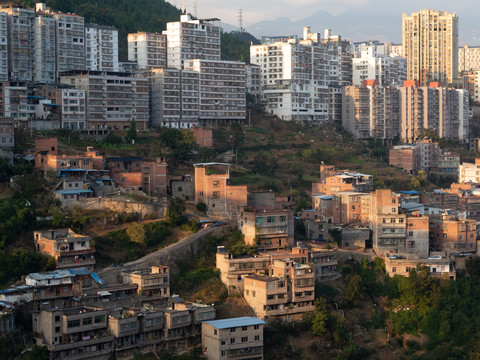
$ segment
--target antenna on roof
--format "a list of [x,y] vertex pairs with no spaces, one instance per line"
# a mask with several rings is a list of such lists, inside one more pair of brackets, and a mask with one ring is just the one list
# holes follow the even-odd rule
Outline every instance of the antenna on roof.
[[186,0],[183,0],[182,3],[182,7],[181,9],[183,14],[184,14],[188,13],[186,11]]

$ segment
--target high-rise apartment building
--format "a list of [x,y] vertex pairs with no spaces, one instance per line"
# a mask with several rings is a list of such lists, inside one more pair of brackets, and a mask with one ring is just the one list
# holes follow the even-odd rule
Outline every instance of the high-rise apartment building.
[[460,74],[465,71],[474,70],[480,70],[480,46],[473,46],[465,45],[458,49],[458,73]]
[[184,61],[184,70],[199,72],[199,95],[198,99],[199,107],[199,118],[202,122],[222,124],[234,121],[246,120],[246,85],[245,80],[246,76],[244,63],[235,61],[194,59]]
[[8,40],[7,19],[7,14],[4,12],[0,12],[0,81],[8,81]]
[[56,21],[53,17],[45,15],[45,8],[41,6],[46,4],[37,4],[37,15],[34,19],[33,31],[34,33],[34,71],[33,75],[34,81],[42,83],[55,83],[57,78],[56,67]]
[[220,60],[220,32],[219,19],[209,19],[195,20],[189,15],[181,15],[180,21],[167,23],[167,28],[163,33],[167,36],[168,59],[167,63],[168,67],[172,67],[183,70],[185,61],[195,59],[212,60],[216,61]]
[[86,91],[86,99],[87,119],[90,124],[95,125],[108,125],[115,129],[127,129],[133,120],[137,125],[137,129],[142,129],[146,128],[148,121],[149,107],[149,97],[148,78],[139,77],[132,73],[116,73],[85,71],[72,71],[64,74],[60,77],[60,82]]
[[114,27],[92,24],[86,24],[85,29],[86,55],[86,69],[94,71],[119,71],[118,50],[118,30]]
[[426,86],[431,82],[441,82],[444,84],[452,84],[454,80],[458,77],[458,19],[455,13],[450,13],[432,10],[431,9],[414,12],[409,16],[403,12],[402,22],[403,44],[403,55],[407,60],[407,80],[417,80],[421,86]]
[[85,70],[85,34],[84,17],[74,14],[55,13],[54,17],[56,21],[56,42],[57,58],[56,60],[58,73],[73,70]]
[[377,46],[367,46],[366,50],[362,50],[360,57],[352,58],[353,70],[353,85],[362,85],[364,80],[377,80],[380,86],[402,86],[406,78],[406,59],[398,56],[387,56],[382,52],[377,52]]
[[34,10],[15,7],[0,8],[0,12],[6,13],[7,17],[8,45],[8,63],[9,79],[12,81],[31,81],[33,77],[34,44],[33,25],[35,14]]
[[191,128],[194,123],[198,123],[199,115],[199,73],[195,71],[189,71],[170,68],[153,69],[149,75],[150,87],[150,122],[153,127],[186,128]]
[[150,69],[162,67],[167,67],[167,35],[157,33],[137,32],[139,33],[132,33],[128,34],[128,60],[136,62],[139,69]]

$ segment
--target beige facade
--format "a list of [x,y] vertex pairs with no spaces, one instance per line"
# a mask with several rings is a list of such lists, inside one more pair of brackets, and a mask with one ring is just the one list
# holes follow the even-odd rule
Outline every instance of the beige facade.
[[409,17],[405,12],[402,17],[403,51],[403,55],[407,60],[407,79],[419,81],[420,86],[426,86],[433,81],[439,81],[446,85],[452,84],[458,76],[458,19],[455,13],[449,13],[430,9],[417,12],[412,12]]
[[426,268],[432,277],[437,277],[455,279],[456,277],[456,272],[454,267],[448,258],[437,255],[430,258],[424,258],[413,255],[406,255],[408,256],[396,257],[385,257],[385,267],[387,274],[393,277],[394,275],[409,276],[411,271],[417,271],[417,269]]
[[58,229],[54,230],[34,231],[34,242],[36,251],[38,251],[54,258],[57,265],[57,269],[68,269],[78,267],[86,267],[93,270],[95,264],[95,260],[94,256],[95,250],[89,236],[74,233],[71,229]]
[[248,360],[263,360],[263,330],[265,322],[257,318],[249,317],[241,317],[239,318],[234,318],[211,321],[204,322],[202,325],[202,344],[203,352],[208,360],[219,360],[223,359],[236,358]]
[[142,296],[144,302],[160,303],[165,302],[170,296],[170,272],[168,266],[152,266],[151,269],[147,269],[142,271],[136,271],[122,272],[123,282],[124,284],[131,283],[138,285],[138,294]]
[[139,69],[149,69],[163,67],[167,67],[167,36],[157,33],[137,32],[139,33],[132,33],[128,34],[128,60],[136,62]]
[[474,163],[468,163],[464,162],[458,166],[458,183],[471,183],[480,184],[480,159],[476,158]]
[[480,46],[470,46],[466,44],[462,47],[458,47],[458,73],[460,74],[463,72],[473,70],[480,70]]

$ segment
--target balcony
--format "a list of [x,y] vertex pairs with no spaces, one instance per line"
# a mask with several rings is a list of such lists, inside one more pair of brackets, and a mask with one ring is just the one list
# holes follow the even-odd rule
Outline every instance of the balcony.
[[250,355],[254,355],[263,354],[263,346],[248,346],[250,347],[246,347],[235,349],[230,349],[228,353],[228,357],[234,358],[242,356],[244,358]]
[[109,335],[101,336],[96,335],[86,340],[82,340],[82,338],[78,336],[68,337],[64,337],[64,343],[57,345],[53,345],[52,350],[55,351],[60,351],[87,346],[92,346],[97,344],[109,342],[113,341],[114,337]]

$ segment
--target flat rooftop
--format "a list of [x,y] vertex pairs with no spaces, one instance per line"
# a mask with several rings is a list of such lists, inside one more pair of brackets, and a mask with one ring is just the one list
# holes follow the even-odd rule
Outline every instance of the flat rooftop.
[[264,321],[254,317],[240,317],[236,318],[232,318],[219,320],[207,321],[203,323],[208,324],[218,329],[226,329],[236,327],[250,326],[259,325],[263,325],[267,324]]

